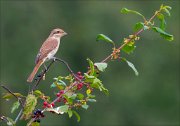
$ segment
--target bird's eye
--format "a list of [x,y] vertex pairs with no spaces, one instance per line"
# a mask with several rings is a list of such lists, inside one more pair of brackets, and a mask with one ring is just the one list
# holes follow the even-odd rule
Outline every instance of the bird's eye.
[[55,32],[58,33],[60,33],[60,31]]

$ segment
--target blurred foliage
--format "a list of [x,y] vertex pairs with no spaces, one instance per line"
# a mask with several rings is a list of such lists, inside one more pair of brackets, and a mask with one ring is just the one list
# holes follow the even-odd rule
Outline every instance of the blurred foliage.
[[[133,16],[127,16],[119,13],[120,9],[124,7],[130,8],[133,10],[138,10],[147,17],[151,17],[155,10],[163,3],[172,7],[171,18],[165,20],[170,24],[166,29],[174,35],[174,42],[172,43],[166,41],[153,32],[146,32],[141,35],[141,39],[136,44],[136,49],[132,55],[126,55],[135,64],[139,72],[139,76],[137,78],[127,66],[124,62],[114,62],[110,63],[108,69],[100,77],[103,81],[105,86],[109,89],[110,94],[107,98],[100,94],[97,97],[97,104],[92,104],[88,111],[80,110],[81,120],[78,124],[75,117],[69,120],[68,116],[55,115],[51,114],[42,121],[42,125],[72,125],[76,126],[91,125],[125,125],[129,126],[138,125],[151,125],[153,126],[160,125],[164,126],[169,125],[175,126],[180,124],[180,116],[179,112],[180,104],[179,88],[180,80],[180,57],[179,52],[180,14],[179,1],[134,1],[23,1],[9,1],[1,0],[1,24],[0,31],[1,35],[0,46],[0,82],[6,85],[15,92],[20,92],[24,95],[29,89],[26,80],[34,65],[34,60],[40,46],[53,28],[60,27],[66,31],[69,35],[62,39],[60,49],[57,54],[57,57],[60,57],[69,62],[74,71],[85,71],[88,65],[85,59],[88,57],[94,61],[99,61],[109,54],[110,46],[103,43],[96,43],[96,35],[102,33],[112,38],[114,41],[118,42],[133,32],[132,28],[135,22],[141,21],[141,17]],[[46,81],[41,82],[40,90],[46,90],[45,94],[53,96],[49,88],[54,76],[61,74],[66,75],[68,71],[65,66],[57,64],[50,69],[50,71],[46,77]],[[1,114],[6,115],[10,115],[10,108],[13,103],[0,100]],[[16,117],[18,111],[16,110],[12,118]],[[21,120],[18,125],[25,125]],[[6,93],[1,88],[0,91]]]

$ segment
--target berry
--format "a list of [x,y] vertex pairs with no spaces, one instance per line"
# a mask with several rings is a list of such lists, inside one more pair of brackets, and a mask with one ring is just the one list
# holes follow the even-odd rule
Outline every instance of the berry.
[[37,111],[35,111],[34,114],[35,116],[37,113]]
[[43,104],[45,106],[49,105],[47,104],[49,103],[45,101]]
[[48,104],[47,107],[50,108],[51,108],[51,104]]
[[81,75],[77,77],[80,79],[83,79],[83,76]]
[[58,97],[62,94],[59,93],[57,93],[56,96]]
[[65,104],[67,102],[66,98],[64,98],[63,101]]
[[64,90],[61,90],[59,93],[61,94],[59,95],[64,94]]
[[82,75],[81,74],[80,70],[79,72],[77,72],[78,75]]
[[51,103],[52,107],[56,106],[55,105],[54,102]]
[[58,99],[58,102],[61,102],[61,99]]
[[79,90],[83,87],[83,83],[79,83],[77,86],[77,90]]

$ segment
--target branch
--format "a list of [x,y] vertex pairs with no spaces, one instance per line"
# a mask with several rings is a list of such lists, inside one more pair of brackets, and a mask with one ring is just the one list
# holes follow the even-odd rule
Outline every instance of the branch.
[[1,87],[11,94],[16,98],[17,98],[17,99],[20,103],[23,108],[24,106],[24,105],[21,98],[15,95],[10,89],[3,85],[1,85]]
[[39,77],[36,81],[36,82],[31,91],[34,91],[37,87],[45,74],[47,73],[51,66],[55,61],[57,61],[61,62],[66,65],[66,66],[72,75],[79,81],[81,81],[74,73],[67,62],[59,58],[54,57],[54,58],[51,63],[47,66],[47,68],[43,70],[43,72],[39,75],[37,76]]
[[[129,38],[128,41],[123,44],[118,48],[116,49],[120,50],[126,45],[134,39],[135,38]],[[159,12],[160,14],[160,10],[158,11],[156,11],[152,17],[146,22],[144,23],[149,23],[150,22],[156,17]],[[144,30],[143,28],[141,29],[135,33],[134,32],[133,36],[137,36],[141,34]],[[111,54],[101,61],[102,62],[107,62],[112,56],[112,52]]]
[[41,74],[36,77],[38,77],[35,82],[34,86],[32,88],[31,92],[33,92],[37,87],[45,74],[47,73],[51,66],[55,61],[56,60],[52,60],[50,64],[48,65],[46,69],[44,69],[42,73],[39,73]]

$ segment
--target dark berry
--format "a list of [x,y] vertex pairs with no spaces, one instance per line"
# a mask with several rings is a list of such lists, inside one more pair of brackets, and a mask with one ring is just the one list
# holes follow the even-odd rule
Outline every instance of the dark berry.
[[37,111],[35,111],[34,114],[35,116],[37,113]]

